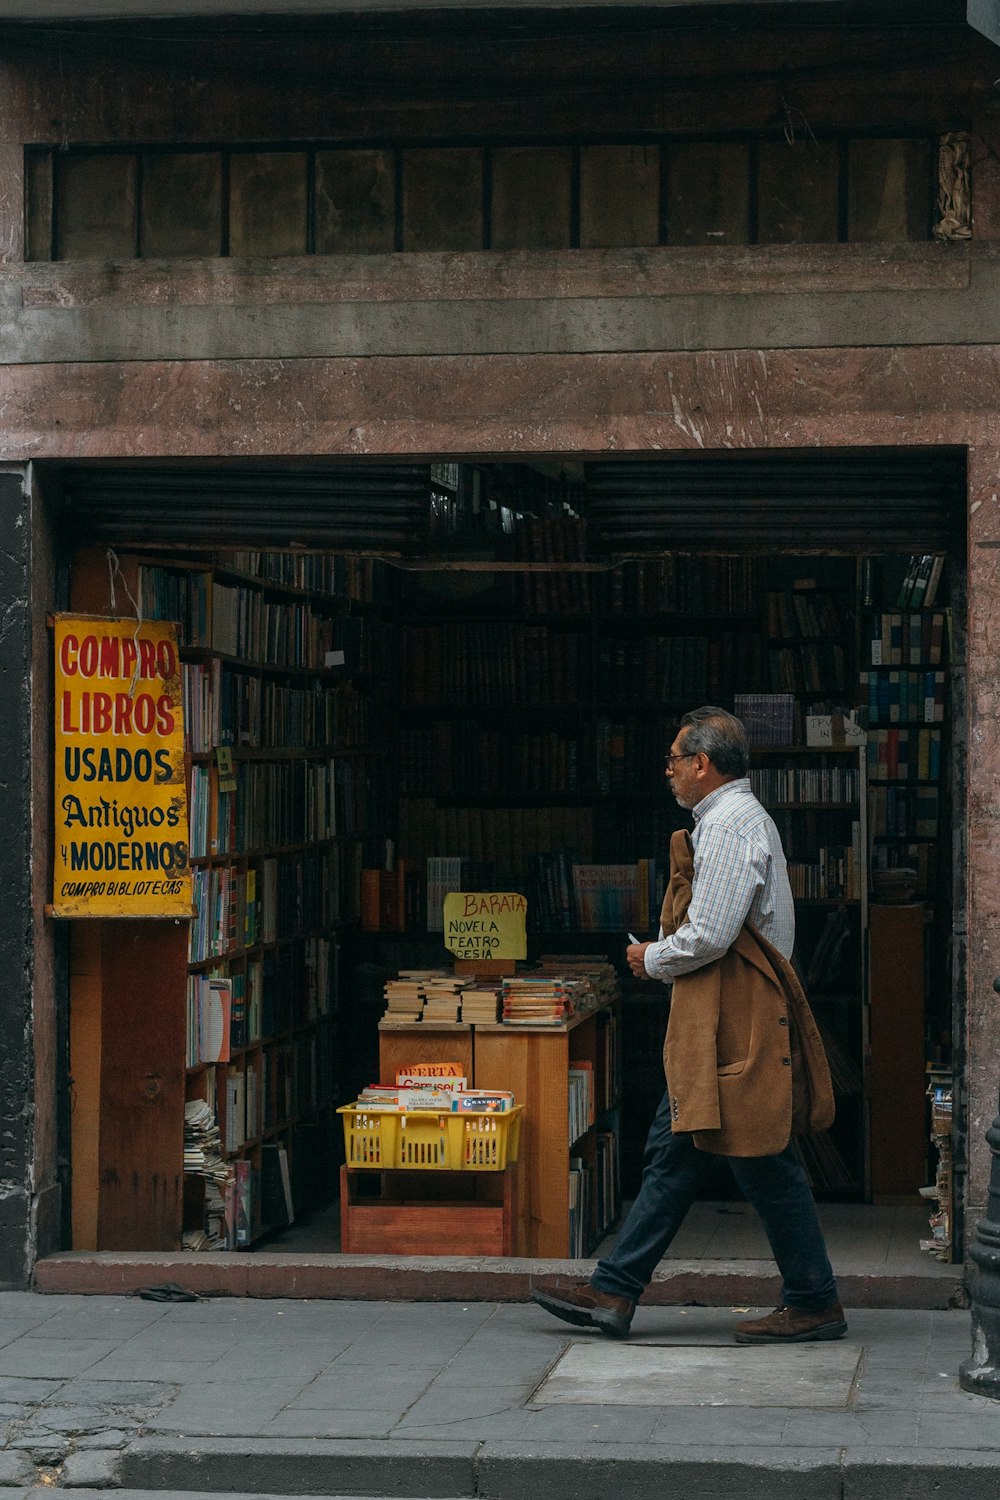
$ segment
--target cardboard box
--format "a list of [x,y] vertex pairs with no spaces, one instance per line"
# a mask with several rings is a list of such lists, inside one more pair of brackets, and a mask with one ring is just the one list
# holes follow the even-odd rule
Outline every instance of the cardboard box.
[[838,748],[852,746],[863,746],[866,741],[866,730],[854,714],[847,715],[835,714],[833,715],[806,716],[806,744],[809,746]]

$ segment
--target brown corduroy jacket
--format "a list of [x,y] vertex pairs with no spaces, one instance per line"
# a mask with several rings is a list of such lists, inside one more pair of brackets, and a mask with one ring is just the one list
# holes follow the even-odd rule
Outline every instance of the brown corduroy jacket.
[[[823,1044],[802,987],[789,961],[746,922],[726,955],[675,979],[663,1055],[674,1132],[692,1132],[697,1148],[716,1154],[744,1157],[779,1154],[794,1134],[827,1129],[834,1119],[833,1091]],[[671,875],[660,918],[665,936],[683,925],[691,897],[693,854],[690,835],[681,829],[670,839]]]

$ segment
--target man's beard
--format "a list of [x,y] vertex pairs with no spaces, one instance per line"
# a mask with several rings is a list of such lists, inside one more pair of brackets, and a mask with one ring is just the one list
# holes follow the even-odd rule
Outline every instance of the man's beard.
[[689,811],[694,804],[684,799],[679,790],[672,783],[671,791],[678,805]]

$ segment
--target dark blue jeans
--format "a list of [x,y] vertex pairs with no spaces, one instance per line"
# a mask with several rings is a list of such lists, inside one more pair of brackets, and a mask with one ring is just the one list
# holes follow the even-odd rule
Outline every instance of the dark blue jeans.
[[[640,1189],[609,1256],[599,1261],[591,1281],[603,1291],[638,1301],[696,1197],[712,1157],[696,1148],[690,1134],[672,1134],[669,1101],[665,1093],[648,1135]],[[807,1310],[822,1310],[837,1300],[837,1288],[807,1177],[790,1146],[778,1155],[750,1158],[726,1157],[738,1186],[760,1216],[782,1278],[781,1300],[786,1306]]]

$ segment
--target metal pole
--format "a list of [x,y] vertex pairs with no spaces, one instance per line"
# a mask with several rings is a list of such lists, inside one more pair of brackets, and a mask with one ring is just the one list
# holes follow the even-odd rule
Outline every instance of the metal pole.
[[[985,1215],[976,1225],[975,1238],[968,1251],[969,1258],[977,1269],[971,1289],[972,1354],[960,1367],[959,1378],[962,1389],[1000,1400],[1000,1115],[985,1134],[992,1153],[991,1175]],[[1000,994],[1000,975],[994,981],[994,989]]]

